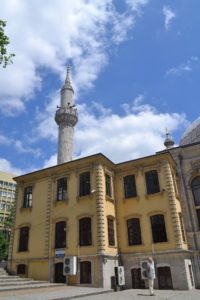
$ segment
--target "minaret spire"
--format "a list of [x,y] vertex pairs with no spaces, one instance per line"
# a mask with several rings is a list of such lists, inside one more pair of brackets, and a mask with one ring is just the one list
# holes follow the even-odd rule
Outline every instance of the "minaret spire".
[[71,84],[70,75],[70,67],[68,64],[67,68],[67,72],[65,82],[61,90],[61,96],[60,107],[56,110],[55,120],[59,127],[58,153],[58,157],[57,160],[58,164],[61,164],[72,160],[73,146],[73,135],[74,127],[76,124],[78,120],[77,110],[75,106],[73,96],[74,96],[74,92],[73,88]]
[[172,138],[171,139],[167,128],[166,129],[166,137],[164,143],[165,147],[168,149],[173,147],[174,146],[174,142]]

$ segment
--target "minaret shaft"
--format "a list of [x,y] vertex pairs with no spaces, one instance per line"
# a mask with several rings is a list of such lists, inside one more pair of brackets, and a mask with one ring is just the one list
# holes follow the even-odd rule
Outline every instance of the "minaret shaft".
[[73,89],[71,85],[69,74],[69,66],[67,69],[67,76],[64,85],[61,90],[61,98],[60,105],[61,105],[56,112],[55,119],[55,120],[59,127],[58,152],[57,163],[60,164],[67,162],[72,160],[73,148],[73,137],[74,127],[76,124],[78,120],[77,110],[76,110],[73,97],[74,93]]
[[67,161],[71,161],[72,160],[73,144],[73,136],[74,128],[70,126],[62,126],[62,123],[59,127],[59,134],[58,145],[59,143],[58,152],[58,158],[57,163],[60,164],[61,164]]

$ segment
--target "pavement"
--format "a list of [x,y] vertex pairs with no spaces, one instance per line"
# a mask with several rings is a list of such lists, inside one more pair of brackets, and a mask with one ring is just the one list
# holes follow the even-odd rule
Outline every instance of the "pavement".
[[158,300],[193,300],[200,299],[200,290],[183,291],[165,290],[155,290],[156,296],[150,297],[148,290],[131,289],[122,291],[115,292],[112,290],[108,290],[100,288],[79,287],[71,286],[59,286],[61,287],[56,287],[36,289],[30,289],[14,291],[5,291],[0,292],[0,300],[64,300],[80,298],[80,300],[143,300],[153,299]]

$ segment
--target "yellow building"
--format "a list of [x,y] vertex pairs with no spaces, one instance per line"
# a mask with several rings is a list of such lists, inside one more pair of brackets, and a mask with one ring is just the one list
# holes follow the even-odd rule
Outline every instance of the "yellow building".
[[13,177],[16,175],[9,173],[7,173],[0,171],[0,230],[3,230],[3,223],[6,217],[9,215],[10,209],[13,204],[15,200],[15,195],[16,183],[13,179]]
[[[11,243],[9,258],[9,267],[11,271],[25,276],[40,280],[48,280],[52,282],[66,282],[70,284],[110,288],[113,280],[115,266],[123,265],[125,272],[125,288],[137,288],[144,287],[145,283],[141,278],[140,267],[140,262],[148,256],[153,256],[156,263],[157,273],[156,286],[160,288],[189,289],[194,285],[192,268],[182,218],[179,190],[176,180],[176,165],[169,151],[151,156],[118,164],[112,162],[102,154],[95,155],[71,161],[52,167],[17,177],[17,194],[16,217]],[[78,266],[76,275],[63,276],[63,268],[64,256],[73,256],[78,258]]]
[[[156,266],[157,273],[156,286],[160,288],[189,289],[194,287],[193,268],[193,258],[196,254],[189,250],[187,240],[191,241],[191,235],[185,232],[182,220],[182,197],[179,191],[182,186],[177,180],[177,166],[169,149],[151,156],[121,163],[116,165],[102,154],[98,154],[80,159],[72,160],[73,138],[74,127],[78,121],[78,116],[73,97],[74,91],[70,81],[69,66],[66,79],[61,91],[61,100],[55,115],[55,120],[58,126],[59,137],[58,142],[58,165],[14,178],[17,183],[16,217],[10,244],[9,257],[9,270],[18,274],[40,280],[48,280],[52,282],[65,282],[69,284],[111,288],[115,282],[115,272],[117,266],[123,266],[125,273],[125,288],[141,288],[145,286],[145,282],[141,276],[141,262],[149,256],[153,256]],[[172,146],[174,142],[167,137],[165,143],[167,147]],[[196,277],[199,268],[194,268]]]

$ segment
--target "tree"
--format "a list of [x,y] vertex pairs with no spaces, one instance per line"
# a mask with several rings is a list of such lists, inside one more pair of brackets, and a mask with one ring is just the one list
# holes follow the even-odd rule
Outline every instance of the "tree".
[[9,241],[4,232],[2,231],[0,231],[0,261],[3,260],[7,260],[8,256]]
[[5,68],[7,65],[12,63],[12,57],[13,57],[16,55],[13,53],[8,54],[7,51],[7,46],[9,45],[10,41],[8,37],[5,33],[4,30],[6,26],[6,21],[4,21],[0,19],[0,64]]
[[3,260],[7,260],[8,256],[9,244],[10,238],[10,234],[12,229],[13,223],[14,225],[14,220],[15,204],[13,204],[10,209],[9,212],[9,214],[5,219],[3,223],[3,228],[0,232],[0,261]]

